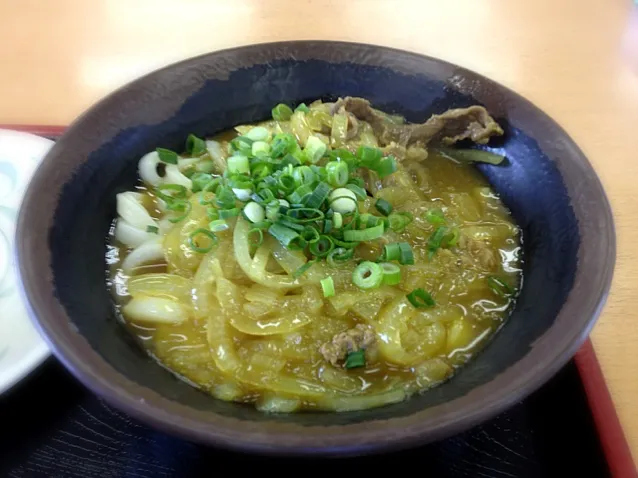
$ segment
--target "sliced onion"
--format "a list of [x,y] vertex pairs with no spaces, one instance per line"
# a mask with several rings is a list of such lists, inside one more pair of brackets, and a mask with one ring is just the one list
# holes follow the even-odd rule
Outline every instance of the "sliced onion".
[[239,331],[248,335],[263,336],[289,333],[299,329],[307,325],[312,322],[312,317],[304,312],[297,312],[295,313],[289,313],[280,315],[274,318],[267,318],[254,320],[242,314],[231,315],[230,321],[231,325]]
[[144,296],[142,295],[132,298],[127,305],[123,307],[122,312],[129,321],[168,324],[178,324],[188,319],[188,310],[178,302],[167,298]]
[[178,166],[173,164],[167,164],[165,168],[165,175],[162,179],[162,183],[167,184],[176,184],[184,186],[188,189],[192,189],[192,181],[181,173]]
[[190,167],[191,166],[199,162],[201,158],[180,158],[182,157],[178,158],[178,163],[177,165],[180,171],[184,171]]
[[401,333],[407,330],[409,321],[416,313],[414,308],[404,296],[399,296],[387,305],[378,316],[378,320],[371,321],[371,325],[375,328],[377,335],[379,339],[378,344],[379,350],[386,360],[399,365],[408,366],[412,366],[426,359],[430,358],[428,349],[417,351],[410,351],[406,350],[402,342]]
[[115,238],[120,242],[130,247],[134,248],[151,239],[152,239],[155,234],[150,233],[145,230],[140,229],[133,226],[124,219],[120,218],[116,221],[115,232]]
[[126,272],[128,272],[135,268],[145,264],[156,262],[164,261],[164,251],[162,245],[161,240],[157,239],[152,240],[144,243],[132,250],[124,260],[122,264],[122,269]]
[[129,278],[127,285],[129,294],[134,297],[140,296],[163,297],[178,301],[186,305],[191,304],[192,300],[191,292],[192,286],[192,281],[179,275],[162,273],[149,273]]
[[384,405],[401,402],[406,399],[406,393],[402,388],[370,395],[358,395],[353,396],[341,395],[332,395],[328,394],[319,398],[317,402],[319,409],[340,412],[353,411],[378,407]]
[[222,150],[221,145],[219,142],[211,140],[206,140],[206,147],[208,152],[213,159],[214,160],[222,159],[223,158],[223,154]]
[[324,277],[323,273],[323,269],[320,264],[316,264],[301,278],[296,279],[291,276],[274,274],[266,271],[266,268],[271,251],[270,246],[266,242],[259,247],[255,255],[255,259],[251,258],[249,247],[248,233],[250,229],[250,223],[241,217],[237,221],[234,232],[233,239],[233,244],[236,261],[247,276],[255,282],[271,288],[284,289],[298,287],[310,283],[317,283]]
[[158,186],[162,181],[162,177],[158,173],[158,166],[160,163],[159,155],[156,151],[152,151],[143,156],[138,163],[138,168],[139,174],[143,181],[153,186]]
[[301,405],[301,400],[296,399],[281,397],[271,394],[266,394],[257,401],[256,406],[259,411],[266,413],[290,413],[299,409]]
[[145,231],[148,226],[157,227],[157,221],[151,217],[149,213],[139,201],[139,194],[131,192],[117,193],[116,200],[116,208],[118,215],[133,227],[140,229]]
[[224,154],[220,143],[216,141],[206,140],[206,147],[209,154],[217,166],[220,173],[226,169],[226,162],[224,158]]

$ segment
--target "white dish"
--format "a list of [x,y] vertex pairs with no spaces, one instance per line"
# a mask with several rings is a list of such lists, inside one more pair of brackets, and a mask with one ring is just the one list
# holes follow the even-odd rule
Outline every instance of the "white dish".
[[36,167],[54,143],[49,139],[22,132],[0,129],[0,394],[4,393],[24,378],[47,358],[50,353],[48,347],[32,324],[22,298],[15,268],[14,247],[14,237],[18,212],[26,188]]

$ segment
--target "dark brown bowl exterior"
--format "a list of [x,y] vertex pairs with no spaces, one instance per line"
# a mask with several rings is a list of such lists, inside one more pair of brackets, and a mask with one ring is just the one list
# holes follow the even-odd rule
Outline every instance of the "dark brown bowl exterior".
[[[302,41],[255,45],[212,53],[159,70],[116,91],[85,113],[71,126],[43,161],[26,192],[17,227],[17,257],[25,295],[35,321],[56,355],[80,381],[111,404],[160,429],[201,443],[261,453],[297,455],[352,455],[411,446],[449,436],[495,415],[535,390],[568,361],[583,342],[599,314],[610,287],[615,257],[615,237],[611,210],[599,180],[581,151],[558,125],[532,104],[499,84],[457,66],[412,53],[375,46],[337,42]],[[447,383],[401,404],[360,412],[329,414],[264,415],[249,407],[220,402],[174,378],[137,348],[117,322],[105,284],[105,238],[115,210],[115,194],[135,185],[137,159],[157,146],[180,148],[187,134],[210,135],[239,123],[267,118],[273,104],[347,95],[365,96],[378,107],[405,115],[411,121],[425,120],[431,113],[476,103],[484,104],[505,129],[505,138],[489,147],[508,156],[506,166],[480,166],[523,228],[525,252],[524,287],[512,317],[479,356]]]

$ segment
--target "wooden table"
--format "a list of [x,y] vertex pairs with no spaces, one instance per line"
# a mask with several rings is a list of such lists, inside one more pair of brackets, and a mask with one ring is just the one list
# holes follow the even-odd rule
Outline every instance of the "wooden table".
[[341,1],[319,0],[240,0],[224,1],[202,0],[58,0],[54,2],[29,0],[0,0],[0,123],[68,124],[89,105],[125,82],[154,69],[183,58],[226,47],[257,42],[299,39],[334,39],[381,44],[428,54],[465,66],[498,81],[526,96],[562,124],[593,162],[609,194],[617,221],[618,255],[612,295],[593,333],[593,341],[635,459],[638,455],[638,263],[638,217],[636,199],[638,159],[638,7],[627,0],[453,0],[441,1],[355,0]]

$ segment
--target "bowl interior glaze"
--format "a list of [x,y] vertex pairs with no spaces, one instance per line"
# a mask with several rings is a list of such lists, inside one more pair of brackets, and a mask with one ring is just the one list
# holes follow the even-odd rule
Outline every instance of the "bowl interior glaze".
[[[307,454],[355,454],[416,444],[450,435],[489,417],[530,393],[563,366],[583,341],[597,317],[609,287],[615,258],[615,240],[611,212],[601,185],[582,152],[556,123],[517,94],[475,73],[432,58],[374,46],[333,42],[290,42],[252,46],[212,53],[162,69],[127,85],[93,107],[71,126],[42,162],[25,197],[18,225],[18,259],[25,292],[35,320],[59,359],[86,385],[122,410],[163,429],[197,441],[259,452]],[[265,415],[250,407],[220,402],[177,379],[146,356],[117,321],[106,284],[105,239],[115,212],[115,194],[135,186],[137,159],[157,146],[180,150],[187,134],[211,135],[235,125],[267,118],[273,105],[350,95],[366,97],[377,107],[417,122],[450,108],[482,103],[505,129],[504,138],[490,142],[488,148],[508,156],[506,165],[480,167],[524,231],[524,286],[511,318],[483,351],[448,382],[404,403],[366,411],[336,414],[316,413]]]

